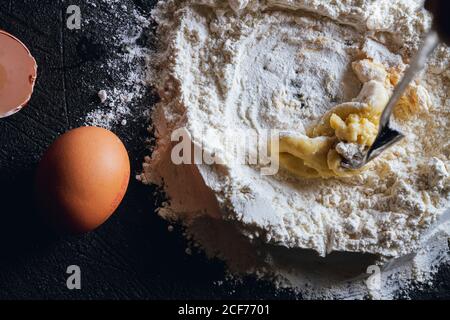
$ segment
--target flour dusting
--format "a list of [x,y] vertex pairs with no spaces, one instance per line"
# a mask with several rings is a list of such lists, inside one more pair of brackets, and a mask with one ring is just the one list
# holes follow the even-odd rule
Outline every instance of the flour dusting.
[[[369,99],[373,91],[360,91],[366,80],[386,78],[386,70],[393,74],[402,73],[430,26],[431,18],[421,7],[421,1],[360,1],[288,0],[268,1],[246,0],[170,0],[160,1],[153,13],[160,41],[158,52],[153,55],[154,85],[161,99],[152,115],[157,144],[151,157],[147,158],[140,180],[163,186],[170,201],[157,212],[166,219],[180,221],[185,225],[187,234],[211,257],[218,257],[226,261],[232,273],[253,274],[274,280],[279,286],[293,288],[305,297],[336,298],[389,298],[406,292],[413,284],[428,282],[439,265],[449,262],[448,247],[450,223],[444,212],[450,203],[449,153],[449,49],[442,46],[430,61],[428,69],[410,88],[405,104],[399,107],[394,123],[408,137],[371,164],[364,173],[348,178],[320,179],[297,179],[282,171],[274,176],[262,176],[258,167],[233,163],[186,165],[177,166],[171,162],[172,132],[183,127],[189,132],[193,143],[209,153],[226,158],[225,142],[227,130],[251,130],[259,133],[269,129],[304,133],[334,106],[366,94]],[[338,152],[349,157],[359,151],[355,145],[338,145]],[[218,139],[211,139],[205,132],[212,128],[219,133]],[[379,64],[382,68],[368,69],[365,60]],[[351,68],[359,61],[356,72]]]
[[[104,0],[95,2],[87,1],[85,5],[97,7],[99,2],[103,6],[115,17],[114,32],[107,36],[106,42],[113,44],[112,49],[117,52],[111,52],[103,67],[111,74],[118,77],[113,86],[109,85],[99,88],[91,88],[98,96],[98,107],[86,115],[84,124],[110,129],[119,125],[125,126],[130,121],[142,121],[148,116],[147,111],[140,107],[148,92],[148,71],[146,66],[152,50],[146,45],[138,42],[150,28],[150,20],[135,9],[126,6],[119,1]],[[87,25],[92,24],[97,24],[102,28],[111,28],[110,24],[111,15],[103,17],[97,15],[93,17],[85,17],[82,22]],[[102,8],[96,8],[96,12]]]

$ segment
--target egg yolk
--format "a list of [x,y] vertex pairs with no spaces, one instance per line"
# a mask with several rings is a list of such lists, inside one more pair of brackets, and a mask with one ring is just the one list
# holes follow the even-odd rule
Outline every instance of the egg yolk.
[[[392,79],[399,78],[394,74],[389,74],[383,66],[366,59],[352,63],[353,70],[363,85],[361,92],[353,102],[349,102],[338,105],[325,114],[319,122],[308,130],[307,134],[282,134],[279,138],[279,165],[295,176],[302,178],[316,178],[347,177],[357,174],[362,171],[343,168],[341,164],[344,159],[337,145],[341,143],[351,144],[358,150],[366,150],[375,142],[378,132],[380,117],[391,96],[393,88]],[[418,87],[412,86],[396,107],[394,114],[404,119],[408,118],[411,114],[419,112],[421,104],[416,91]]]

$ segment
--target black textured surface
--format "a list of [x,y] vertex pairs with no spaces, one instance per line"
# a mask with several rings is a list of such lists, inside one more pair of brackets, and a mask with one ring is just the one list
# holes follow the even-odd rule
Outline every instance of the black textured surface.
[[[110,39],[118,19],[103,1],[98,1],[96,8],[80,0],[65,1],[61,0],[0,0],[0,27],[22,39],[29,47],[39,64],[38,80],[35,92],[28,107],[12,117],[0,120],[0,299],[203,299],[242,298],[257,299],[294,297],[287,292],[277,293],[270,285],[249,279],[239,285],[226,284],[217,286],[213,283],[224,279],[224,267],[220,261],[209,261],[201,254],[187,255],[183,252],[187,244],[179,232],[167,233],[167,224],[154,213],[152,189],[141,185],[132,179],[127,195],[118,210],[107,223],[94,232],[80,237],[55,237],[41,223],[33,204],[32,186],[34,170],[41,155],[56,137],[69,129],[82,125],[84,116],[97,106],[95,88],[100,89],[117,81],[119,77],[102,67],[108,57],[115,54],[118,49]],[[116,130],[127,146],[132,162],[132,172],[137,173],[146,150],[142,148],[146,133],[146,122],[138,126],[129,126]],[[105,26],[92,23],[83,26],[82,30],[68,30],[65,23],[67,5],[78,4],[84,14],[101,17],[111,22]],[[450,298],[450,268],[442,269],[434,287],[413,294],[413,298]],[[82,290],[69,291],[66,287],[66,268],[70,265],[79,265],[82,272]],[[122,21],[134,9],[147,14],[155,1],[141,0],[123,0],[128,8],[121,16]],[[154,101],[150,95],[143,103],[149,105]]]

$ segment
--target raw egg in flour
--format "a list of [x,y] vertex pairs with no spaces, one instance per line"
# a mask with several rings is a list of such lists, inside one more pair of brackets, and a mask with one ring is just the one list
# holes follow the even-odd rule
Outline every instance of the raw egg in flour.
[[130,166],[128,154],[121,140],[113,133],[105,129],[94,127],[82,127],[68,132],[57,139],[50,147],[44,155],[38,167],[36,178],[36,196],[38,204],[48,219],[58,230],[73,233],[81,233],[93,230],[105,222],[118,207],[124,196],[129,183],[130,171]]
[[14,114],[24,107],[31,97],[36,79],[37,73],[37,67],[35,59],[31,56],[30,52],[23,43],[13,36],[0,29],[0,118]]

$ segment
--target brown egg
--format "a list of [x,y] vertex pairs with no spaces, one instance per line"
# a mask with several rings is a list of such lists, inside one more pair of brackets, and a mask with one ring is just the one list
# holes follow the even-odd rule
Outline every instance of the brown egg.
[[121,140],[113,133],[104,129],[93,127],[82,127],[68,132],[57,139],[50,147],[44,155],[38,167],[36,178],[36,197],[38,204],[52,225],[56,226],[58,230],[73,233],[81,233],[93,230],[105,222],[118,207],[124,196],[129,182],[130,172],[130,165],[127,152]]
[[23,43],[13,36],[0,29],[0,118],[8,116],[18,112],[30,100],[33,90],[37,75],[37,67],[35,59],[31,55],[29,51]]

